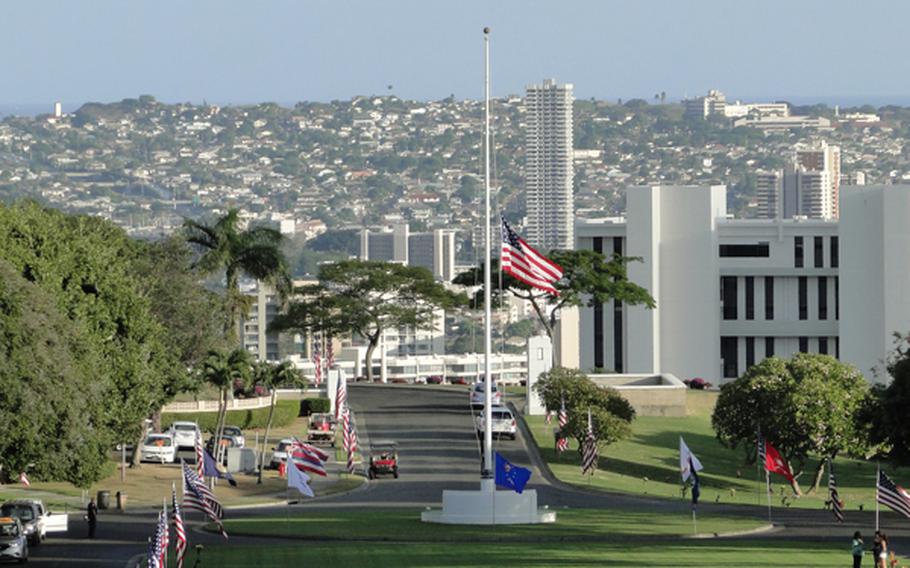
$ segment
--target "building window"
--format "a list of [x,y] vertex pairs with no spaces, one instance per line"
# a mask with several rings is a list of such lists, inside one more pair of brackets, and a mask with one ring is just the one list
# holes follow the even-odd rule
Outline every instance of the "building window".
[[798,304],[799,320],[807,320],[808,318],[807,282],[809,280],[804,276],[798,278]]
[[719,256],[726,258],[761,257],[769,257],[769,243],[758,243],[756,244],[723,244],[719,245]]
[[738,360],[737,337],[721,337],[721,356],[723,363],[723,374],[724,378],[738,378]]
[[818,277],[818,320],[826,320],[828,317],[827,278],[825,277]]
[[814,268],[824,268],[823,242],[823,237],[817,235],[814,239]]
[[832,236],[830,239],[830,265],[833,269],[839,267],[839,241],[838,236]]
[[800,353],[808,353],[808,337],[798,337],[798,345],[799,343],[798,349]]
[[839,321],[839,277],[835,276],[834,279],[835,289],[834,293],[835,297],[835,319]]
[[774,277],[765,277],[764,281],[765,287],[765,319],[770,321],[774,319]]
[[[614,328],[613,332],[614,350],[614,370],[618,373],[624,373],[623,344],[623,311],[622,302],[618,300],[614,300]],[[622,238],[613,238],[613,252],[615,256],[622,256]]]
[[[594,366],[597,368],[605,368],[604,359],[605,359],[604,348],[604,312],[602,303],[593,305],[593,320],[594,332],[593,336],[594,346]],[[593,240],[593,250],[602,255],[603,253],[603,237],[595,237]]]
[[723,316],[724,320],[737,320],[737,277],[733,276],[721,276],[721,296]]
[[835,337],[834,339],[835,349],[835,355],[834,353],[835,358],[839,359],[840,357],[839,344],[839,337]]
[[765,358],[774,356],[774,337],[765,337]]
[[798,236],[794,238],[794,265],[796,268],[800,268],[804,267],[804,256],[803,237]]
[[745,320],[754,320],[754,277],[748,275],[745,279],[745,299],[746,303],[745,310]]
[[745,337],[746,361],[746,370],[755,364],[755,337]]
[[818,353],[828,355],[828,337],[820,337],[818,340]]

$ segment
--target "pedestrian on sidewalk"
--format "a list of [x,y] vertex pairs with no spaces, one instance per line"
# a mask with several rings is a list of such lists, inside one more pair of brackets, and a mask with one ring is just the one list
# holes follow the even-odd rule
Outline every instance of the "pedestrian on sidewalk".
[[856,531],[853,536],[852,544],[853,568],[861,568],[864,554],[864,543],[860,532]]
[[94,540],[97,522],[98,509],[94,497],[92,497],[87,507],[87,512],[86,519],[88,522],[88,538]]

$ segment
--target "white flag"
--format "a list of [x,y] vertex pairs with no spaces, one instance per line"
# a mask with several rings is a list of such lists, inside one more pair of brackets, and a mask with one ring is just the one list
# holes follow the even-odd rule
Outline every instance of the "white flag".
[[691,452],[681,436],[680,437],[680,470],[683,482],[686,482],[692,473],[691,469],[694,468],[696,472],[704,468],[696,456]]
[[306,474],[298,469],[296,465],[293,462],[289,454],[287,464],[287,470],[288,488],[296,489],[305,496],[314,497],[314,493],[308,484],[310,477]]

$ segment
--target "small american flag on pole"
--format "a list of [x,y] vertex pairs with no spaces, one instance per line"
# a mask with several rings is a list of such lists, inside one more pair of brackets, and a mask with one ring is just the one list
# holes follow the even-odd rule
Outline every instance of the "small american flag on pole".
[[175,485],[172,483],[172,507],[173,509],[172,518],[175,534],[175,550],[176,568],[183,568],[185,558],[185,554],[187,546],[187,539],[186,532],[179,505],[177,501]]
[[832,512],[838,521],[842,523],[844,522],[844,516],[843,512],[844,502],[840,499],[836,484],[835,475],[833,469],[833,462],[829,457],[828,462],[829,469],[828,484],[829,497]]
[[318,337],[314,336],[312,340],[312,355],[311,359],[314,364],[314,381],[317,387],[322,383],[322,361],[320,341]]
[[565,429],[568,423],[568,417],[564,402],[564,399],[561,403],[561,407],[558,414],[559,436],[556,443],[556,449],[557,453],[565,452],[568,448],[568,439],[566,435]]
[[347,405],[346,398],[347,394],[346,381],[344,375],[340,372],[338,372],[337,386],[336,390],[335,411],[335,415],[336,421],[341,419],[344,415],[347,409]]
[[533,287],[557,296],[559,291],[552,285],[563,277],[562,268],[538,252],[514,232],[502,216],[501,221],[501,265],[504,272]]
[[583,443],[582,464],[582,475],[589,473],[593,475],[596,470],[598,458],[597,451],[597,442],[593,430],[590,409],[588,412],[588,421],[587,434]]
[[23,470],[19,475],[19,481],[26,487],[30,487],[30,482],[25,472]]
[[217,525],[225,539],[229,538],[220,519],[223,517],[223,508],[209,488],[205,484],[202,478],[198,477],[193,469],[181,460],[183,472],[183,509],[194,509],[202,512]]

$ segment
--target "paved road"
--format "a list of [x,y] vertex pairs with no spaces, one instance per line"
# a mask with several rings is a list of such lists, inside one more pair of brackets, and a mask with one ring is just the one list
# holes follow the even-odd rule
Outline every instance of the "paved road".
[[[370,439],[391,439],[399,442],[400,478],[382,477],[351,493],[303,502],[294,507],[321,509],[341,509],[369,507],[409,507],[440,506],[443,489],[469,489],[478,487],[480,466],[479,442],[475,433],[467,393],[431,387],[416,388],[351,385],[349,399],[357,414],[362,447],[367,447]],[[102,515],[98,530],[99,540],[92,542],[85,539],[85,523],[71,515],[71,531],[62,537],[52,537],[33,552],[33,563],[39,566],[124,566],[129,559],[144,552],[146,539],[154,526],[154,514]],[[625,507],[687,515],[687,503],[619,495],[585,493],[547,480],[526,448],[526,442],[520,435],[517,441],[496,441],[494,448],[514,463],[531,468],[534,473],[530,487],[537,490],[539,504],[553,507]],[[775,508],[774,521],[787,525],[787,530],[751,537],[804,540],[834,539],[841,542],[856,529],[871,533],[872,513],[850,513],[852,524],[837,528],[831,522],[831,514],[825,511],[783,510]],[[910,523],[888,514],[886,527],[897,551],[910,550]],[[702,511],[722,511],[762,518],[768,513],[764,508],[752,506],[720,506],[704,503]],[[231,518],[283,514],[285,507],[230,511]],[[219,536],[192,532],[191,543],[215,544],[221,541]],[[232,537],[231,544],[262,542],[258,539]],[[902,525],[909,528],[896,530],[892,527]]]

